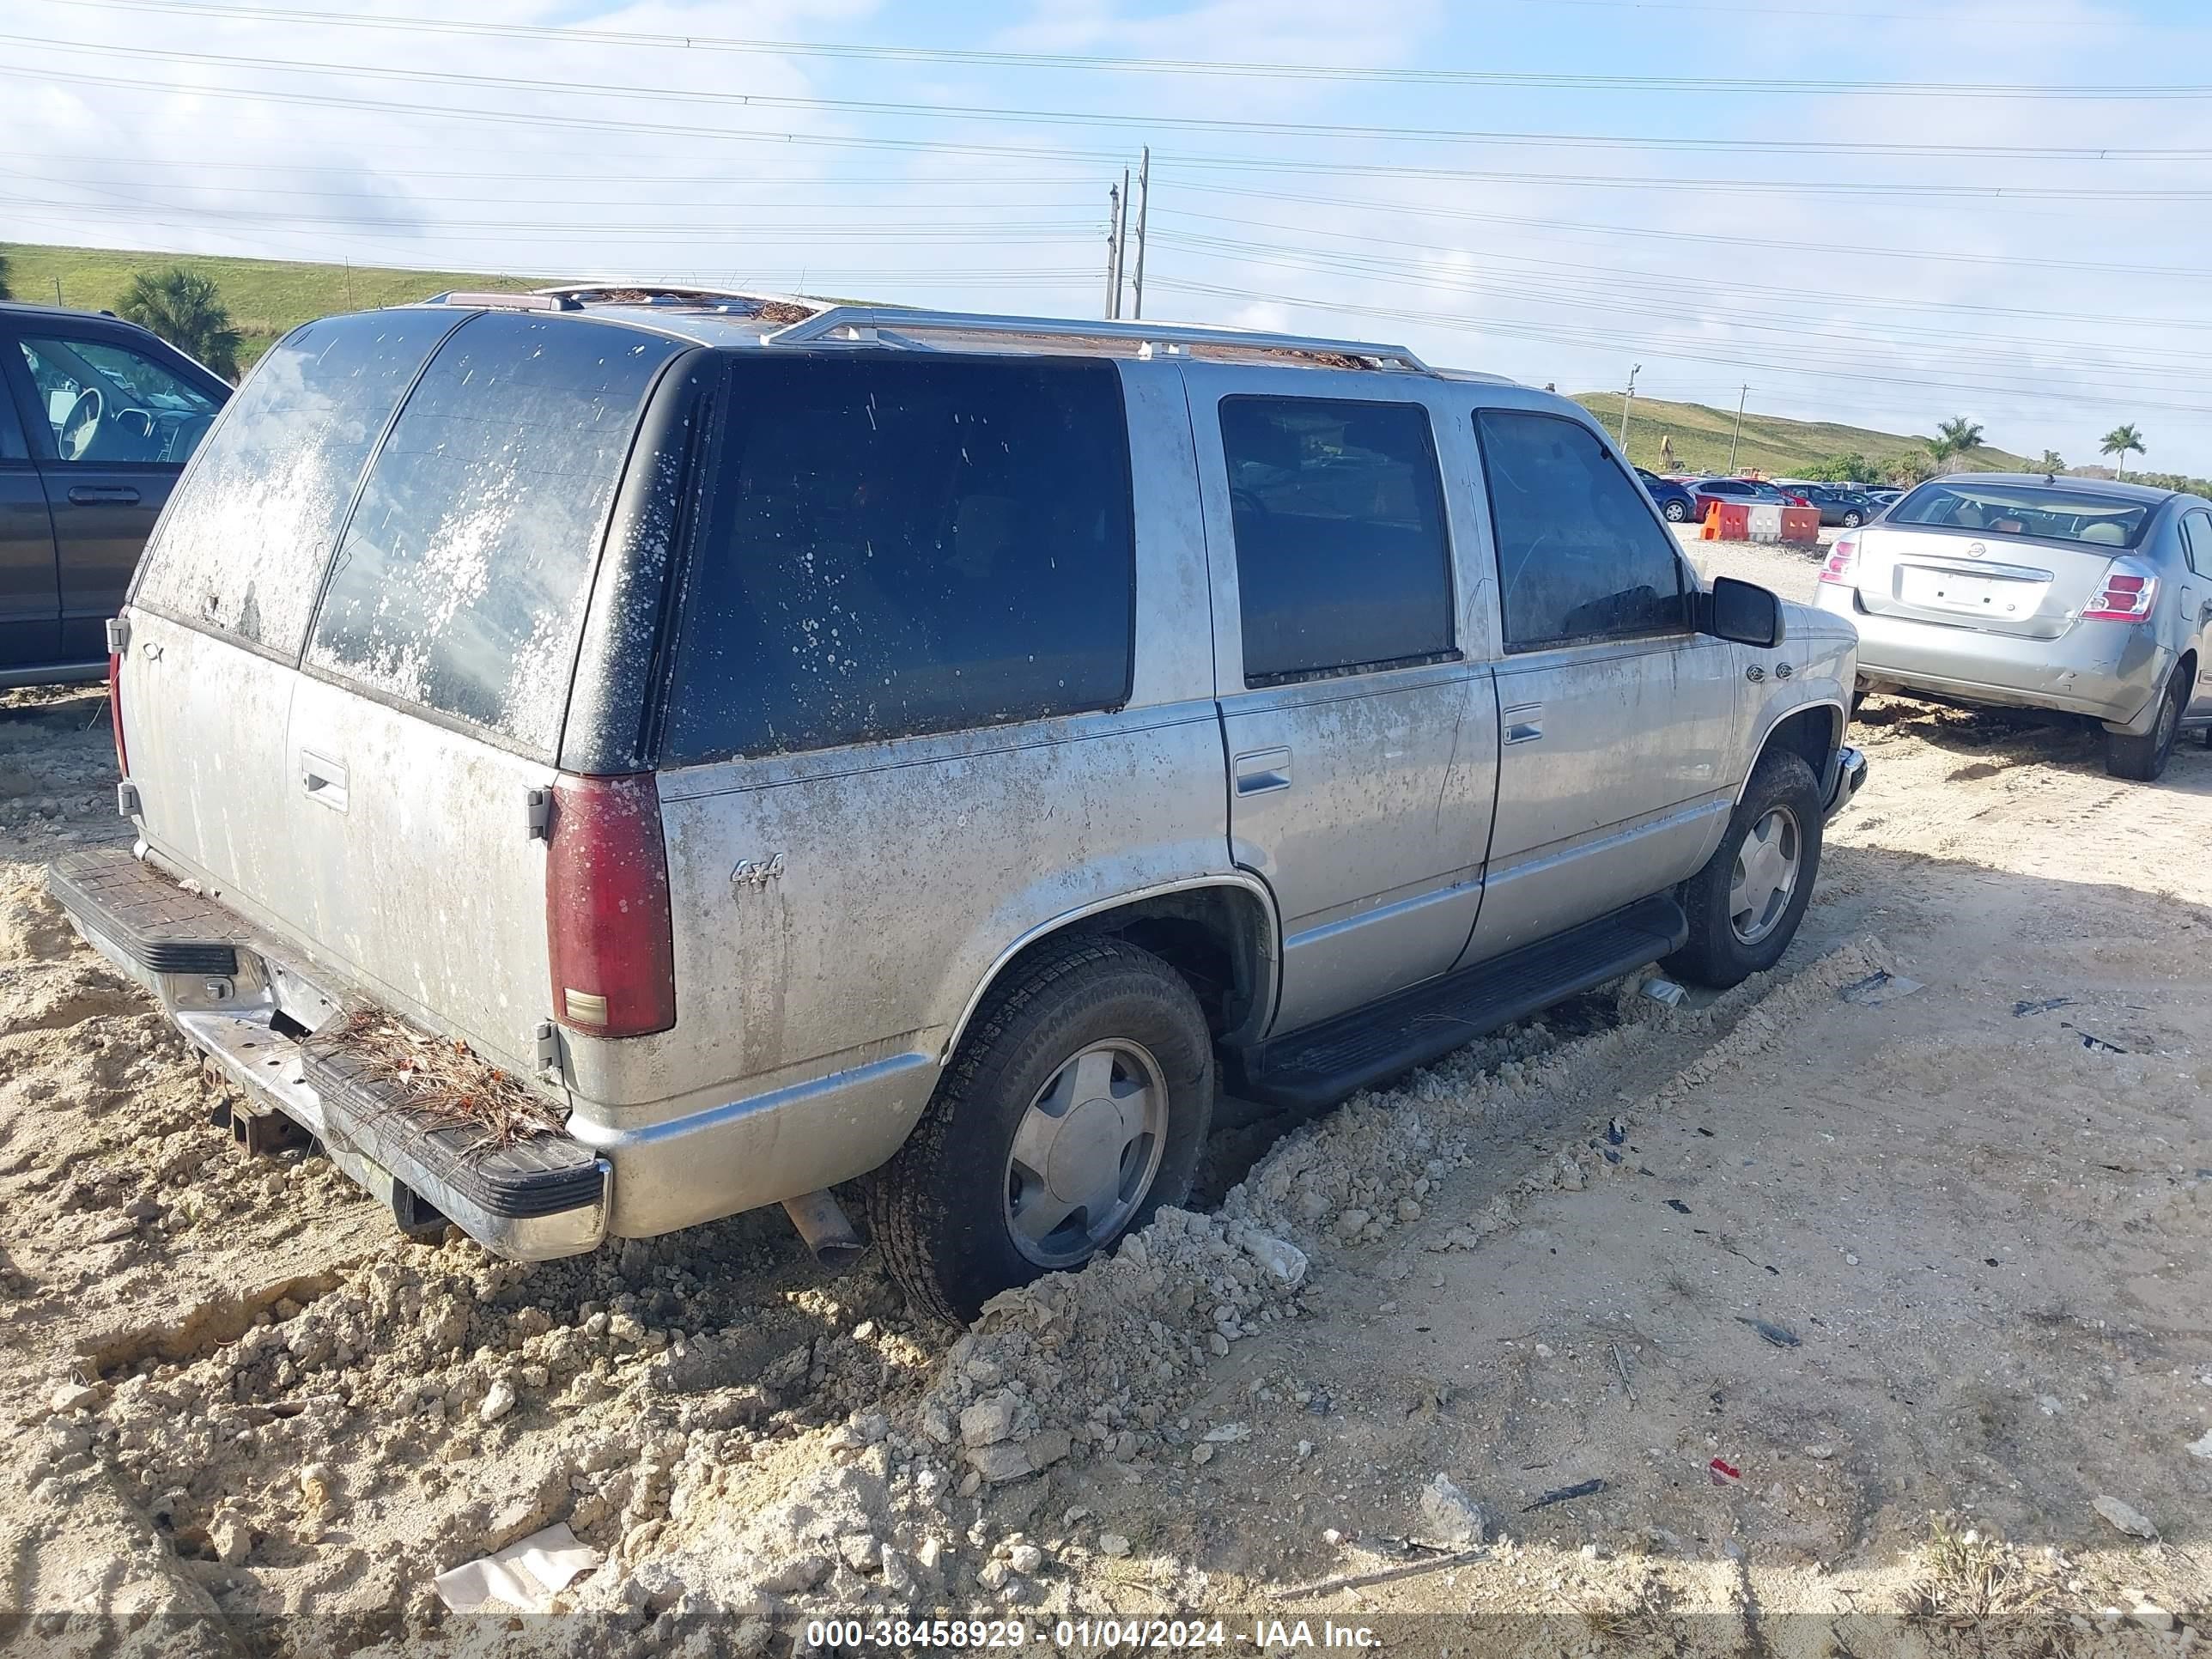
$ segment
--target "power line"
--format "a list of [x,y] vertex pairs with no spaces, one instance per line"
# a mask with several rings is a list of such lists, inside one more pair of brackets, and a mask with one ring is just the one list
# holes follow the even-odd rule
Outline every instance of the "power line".
[[[1250,77],[1437,85],[1492,85],[1532,88],[1771,94],[1777,88],[1771,80],[1692,76],[1674,76],[1285,64],[1251,61],[1133,58],[1094,54],[793,41],[401,16],[341,15],[307,9],[152,0],[46,0],[46,3],[100,9],[203,14],[246,21],[650,48],[909,64],[956,64],[1018,70],[1050,69],[1126,74]],[[1789,94],[2113,100],[2212,98],[2209,85],[1975,83],[1814,78],[1790,81]],[[1769,19],[1781,15],[1847,18],[1856,22],[1883,18],[1926,24],[1924,15],[1871,14],[1668,3],[1664,0],[1518,0],[1524,4],[1571,4],[1632,10],[1680,10]],[[2087,27],[2080,18],[2053,19],[2052,24]]]

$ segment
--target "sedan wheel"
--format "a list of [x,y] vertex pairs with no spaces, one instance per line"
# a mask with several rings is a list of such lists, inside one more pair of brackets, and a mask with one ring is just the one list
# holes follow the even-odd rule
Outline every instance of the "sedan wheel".
[[1687,505],[1679,501],[1668,501],[1662,508],[1662,514],[1669,522],[1679,523],[1686,521],[1690,515]]
[[1843,515],[1841,522],[1844,528],[1857,528],[1863,522],[1862,515],[1856,511],[1848,511]]
[[1730,924],[1737,939],[1746,945],[1757,945],[1772,933],[1790,908],[1802,864],[1802,838],[1796,817],[1787,806],[1777,805],[1758,820],[1738,849],[1728,901]]

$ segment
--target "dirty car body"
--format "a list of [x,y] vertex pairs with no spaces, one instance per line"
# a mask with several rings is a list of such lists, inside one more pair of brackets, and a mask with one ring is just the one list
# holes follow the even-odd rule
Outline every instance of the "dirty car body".
[[[297,1120],[407,1221],[448,1219],[510,1256],[554,1256],[805,1196],[872,1173],[869,1214],[908,1287],[958,1313],[1003,1283],[1081,1258],[1184,1190],[1217,1097],[1317,1108],[1599,980],[1685,951],[1724,980],[1786,945],[1816,872],[1820,825],[1865,776],[1843,738],[1856,641],[1850,626],[1737,582],[1704,590],[1603,433],[1573,404],[1492,379],[1433,372],[1400,349],[1212,331],[867,311],[690,292],[447,301],[308,325],[269,354],[210,436],[113,629],[123,803],[137,848],[65,860],[53,884],[83,933],[149,987],[257,1105]],[[367,1003],[460,1043],[558,1105],[567,1133],[501,1146],[397,1107],[336,1038],[343,1012]]]

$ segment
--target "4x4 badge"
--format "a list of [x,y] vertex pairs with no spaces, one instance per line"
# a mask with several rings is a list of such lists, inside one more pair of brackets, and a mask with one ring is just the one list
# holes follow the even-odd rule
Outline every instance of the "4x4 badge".
[[769,882],[781,876],[785,869],[785,856],[780,853],[769,858],[761,860],[749,859],[739,860],[732,872],[732,881],[734,886],[756,885],[764,887]]

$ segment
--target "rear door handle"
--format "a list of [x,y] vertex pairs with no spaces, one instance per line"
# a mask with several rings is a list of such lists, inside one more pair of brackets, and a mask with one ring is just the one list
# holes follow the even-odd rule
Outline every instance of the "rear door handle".
[[1236,794],[1244,796],[1288,789],[1291,786],[1291,750],[1285,746],[1238,754],[1233,761]]
[[343,763],[302,749],[300,755],[301,784],[309,799],[343,814],[348,809],[347,769]]
[[1504,727],[1503,742],[1509,745],[1540,740],[1542,735],[1543,707],[1540,702],[1507,707],[1502,711]]
[[101,504],[137,504],[142,498],[137,487],[124,485],[73,485],[67,491],[69,501],[73,504],[85,506]]

